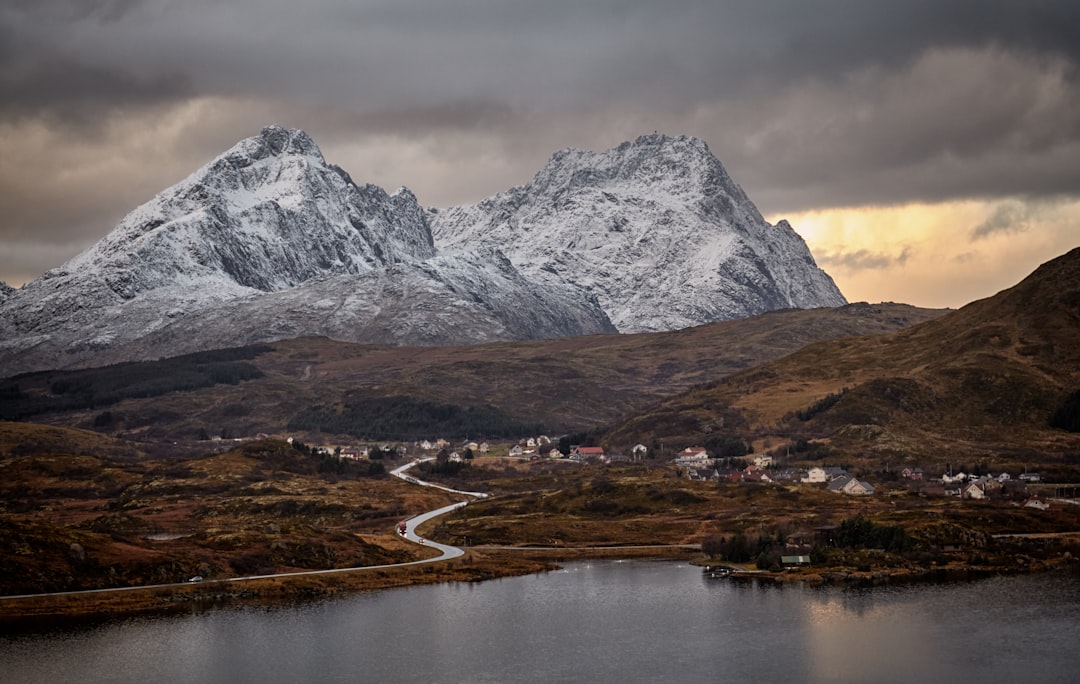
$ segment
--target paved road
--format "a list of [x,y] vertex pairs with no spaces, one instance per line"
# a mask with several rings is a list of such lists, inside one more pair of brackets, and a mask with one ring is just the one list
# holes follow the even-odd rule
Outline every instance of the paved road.
[[[441,555],[431,558],[407,562],[370,566],[363,566],[326,570],[319,570],[237,577],[214,580],[212,582],[243,582],[253,580],[314,575],[321,575],[409,566],[442,561],[462,556],[465,552],[460,548],[436,543],[420,538],[415,531],[416,527],[427,521],[467,505],[471,499],[434,510],[406,520],[407,529],[404,537],[410,541],[430,547],[440,551]],[[188,582],[86,590],[18,595],[0,596],[0,601],[36,597],[79,595],[178,587],[190,585]],[[413,484],[435,488],[452,493],[478,498],[487,497],[485,493],[460,491],[417,479],[407,474],[408,470],[427,459],[419,459],[397,468],[391,474]]]
[[[441,551],[442,555],[424,561],[433,562],[462,556],[465,552],[457,547],[441,544],[423,539],[416,534],[415,529],[421,524],[435,518],[467,505],[471,499],[443,507],[439,509],[422,514],[406,520],[406,530],[404,537],[410,541],[426,545]],[[394,470],[390,474],[416,485],[439,489],[447,492],[477,498],[485,498],[489,494],[477,492],[467,492],[424,481],[407,474],[408,470],[423,462],[435,460],[431,458],[426,458],[413,461]]]

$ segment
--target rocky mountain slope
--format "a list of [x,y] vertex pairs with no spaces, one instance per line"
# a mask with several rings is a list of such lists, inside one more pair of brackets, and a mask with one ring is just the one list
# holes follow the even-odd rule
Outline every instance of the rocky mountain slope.
[[775,309],[838,306],[846,301],[829,276],[817,267],[805,243],[785,221],[770,226],[701,139],[650,134],[601,153],[570,149],[557,153],[531,181],[473,205],[431,212],[437,247],[487,243],[497,247],[530,278],[573,285],[591,291],[621,333],[678,329],[713,321],[747,317]]
[[79,367],[160,357],[304,335],[322,335],[342,340],[403,345],[443,345],[624,331],[669,330],[778,309],[835,306],[845,302],[829,277],[817,268],[804,243],[785,223],[770,227],[699,139],[647,136],[600,154],[571,150],[557,153],[532,182],[470,207],[426,212],[406,188],[390,194],[373,185],[356,185],[345,171],[326,162],[315,143],[303,132],[270,125],[129,214],[112,232],[84,253],[17,290],[0,287],[0,359],[5,375],[34,370]]
[[474,251],[450,251],[421,262],[404,262],[360,275],[331,275],[314,278],[293,288],[238,298],[176,319],[120,349],[114,348],[96,355],[97,363],[115,363],[127,360],[157,358],[163,348],[179,354],[308,336],[315,334],[341,341],[409,346],[464,345],[494,341],[583,335],[614,331],[596,303],[554,285],[528,282],[498,250],[481,248]]
[[[555,286],[538,287],[523,280],[503,257],[488,249],[437,259],[429,226],[416,198],[405,188],[391,195],[373,185],[357,186],[342,169],[326,163],[315,143],[302,131],[269,126],[258,136],[243,141],[178,184],[130,213],[115,230],[86,252],[0,299],[0,353],[6,374],[35,369],[73,367],[171,355],[184,350],[226,347],[245,339],[277,339],[286,334],[326,334],[346,339],[400,343],[439,343],[584,334],[614,330],[604,315],[587,296]],[[427,307],[391,295],[430,298]],[[456,326],[449,319],[467,310]]]

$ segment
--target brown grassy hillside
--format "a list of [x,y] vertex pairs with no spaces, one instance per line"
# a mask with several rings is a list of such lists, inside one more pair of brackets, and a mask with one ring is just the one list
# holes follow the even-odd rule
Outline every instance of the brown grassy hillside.
[[936,319],[887,335],[831,340],[812,344],[786,357],[687,392],[623,424],[609,435],[615,443],[663,439],[672,444],[700,442],[717,433],[731,432],[745,439],[827,438],[846,453],[897,456],[965,451],[975,453],[1010,453],[1016,456],[1073,453],[1080,449],[1080,435],[1050,428],[1050,417],[1080,385],[1080,252],[1079,248],[1044,265],[1017,286]]
[[[416,411],[419,401],[454,407],[488,407],[488,421],[537,426],[554,433],[595,428],[693,386],[778,358],[814,341],[891,332],[939,316],[944,312],[888,303],[851,305],[835,309],[792,310],[672,332],[631,335],[608,335],[446,348],[373,347],[312,338],[287,341],[246,351],[208,353],[155,364],[131,364],[98,371],[29,374],[0,382],[0,398],[16,409],[41,405],[50,408],[18,419],[94,428],[106,432],[154,440],[283,433],[297,416],[318,406],[326,416],[355,415],[359,424],[375,424],[374,413],[390,399],[405,399],[397,413]],[[435,436],[427,426],[383,437],[405,439]],[[458,421],[461,435],[484,436],[484,431]],[[77,406],[77,398],[96,391],[89,405]],[[101,398],[127,395],[136,395],[103,405]],[[137,386],[125,387],[119,380],[137,377]],[[174,377],[177,390],[162,391]],[[324,420],[319,429],[330,434],[330,425]],[[449,428],[442,436],[455,436]]]

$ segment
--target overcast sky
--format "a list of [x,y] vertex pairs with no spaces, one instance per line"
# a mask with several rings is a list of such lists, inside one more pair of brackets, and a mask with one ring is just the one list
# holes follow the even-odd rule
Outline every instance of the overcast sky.
[[950,2],[946,0],[623,1],[609,0],[6,0],[0,7],[0,279],[17,286],[62,263],[106,235],[126,213],[269,122],[309,131],[328,160],[345,168],[356,181],[411,188],[426,206],[469,203],[528,180],[557,148],[602,149],[653,131],[702,137],[770,221],[788,218],[849,299],[955,307],[1011,286],[1043,262],[1080,244],[1080,4],[1072,0]]

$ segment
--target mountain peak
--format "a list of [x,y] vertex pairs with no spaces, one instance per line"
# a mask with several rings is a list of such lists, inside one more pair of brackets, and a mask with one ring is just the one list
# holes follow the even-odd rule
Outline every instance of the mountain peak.
[[776,309],[836,306],[847,303],[831,279],[817,267],[803,240],[786,223],[770,226],[702,139],[653,133],[599,153],[571,148],[558,151],[530,182],[472,205],[437,212],[431,218],[438,247],[489,242],[500,248],[516,267],[540,279],[560,281],[593,293],[620,332],[668,330],[757,314]]
[[[326,162],[314,141],[302,130],[270,124],[136,209],[94,247],[16,292],[0,288],[0,356],[9,364],[19,354],[24,368],[43,363],[83,364],[110,352],[122,358],[137,339],[149,340],[146,353],[156,353],[208,320],[216,320],[220,335],[194,334],[192,345],[228,340],[234,322],[263,312],[253,333],[266,340],[304,331],[346,336],[361,328],[395,343],[458,339],[432,323],[431,315],[468,328],[472,340],[619,330],[629,332],[676,329],[778,309],[840,305],[845,301],[829,277],[817,268],[805,244],[787,225],[769,226],[700,138],[652,133],[602,152],[569,149],[556,153],[531,182],[473,205],[426,213],[406,187],[389,194],[373,184],[356,184],[342,169]],[[427,297],[428,309],[407,305]],[[408,330],[405,336],[391,335],[390,329]]]
[[307,157],[319,163],[325,163],[321,150],[305,131],[274,125],[268,125],[257,135],[242,140],[213,160],[202,169],[203,173],[218,174],[230,169],[241,169],[265,160],[295,157]]

